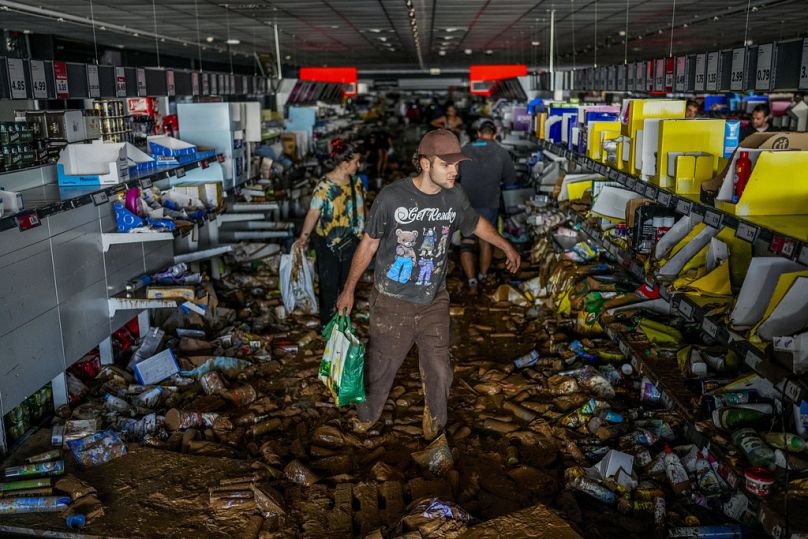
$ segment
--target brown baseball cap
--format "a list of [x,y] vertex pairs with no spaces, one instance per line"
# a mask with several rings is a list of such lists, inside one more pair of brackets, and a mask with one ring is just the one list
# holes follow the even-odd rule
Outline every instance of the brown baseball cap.
[[436,156],[450,164],[471,159],[462,153],[460,144],[455,134],[447,129],[438,129],[427,133],[422,138],[417,150],[418,154],[426,156]]

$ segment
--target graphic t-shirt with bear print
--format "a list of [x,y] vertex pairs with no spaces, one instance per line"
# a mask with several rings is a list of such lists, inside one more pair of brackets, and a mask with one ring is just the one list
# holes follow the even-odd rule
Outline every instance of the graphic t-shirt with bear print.
[[384,188],[376,198],[370,211],[365,230],[370,237],[381,240],[376,256],[375,269],[375,285],[380,292],[412,303],[430,304],[435,296],[445,285],[447,255],[452,236],[458,228],[464,235],[471,235],[475,230],[479,217],[473,209],[461,187],[457,185],[451,189],[444,189],[433,195],[420,192],[409,176]]

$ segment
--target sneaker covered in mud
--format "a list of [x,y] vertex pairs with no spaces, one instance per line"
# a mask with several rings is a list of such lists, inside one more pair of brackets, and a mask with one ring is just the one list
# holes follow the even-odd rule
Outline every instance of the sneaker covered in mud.
[[356,434],[367,434],[371,429],[374,426],[375,422],[369,421],[362,421],[357,417],[351,418],[351,425],[352,431]]

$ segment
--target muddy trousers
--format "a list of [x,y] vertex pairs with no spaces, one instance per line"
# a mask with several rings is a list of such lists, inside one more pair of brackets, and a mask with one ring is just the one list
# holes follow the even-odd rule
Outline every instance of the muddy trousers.
[[425,402],[423,422],[424,435],[428,440],[433,438],[446,426],[448,397],[453,378],[449,355],[450,337],[449,296],[445,289],[437,293],[431,304],[423,305],[408,302],[380,293],[374,288],[370,297],[369,345],[366,360],[365,384],[366,388],[366,402],[357,406],[360,421],[377,421],[380,417],[397,373],[413,344],[417,345],[419,356],[419,369],[425,396]]

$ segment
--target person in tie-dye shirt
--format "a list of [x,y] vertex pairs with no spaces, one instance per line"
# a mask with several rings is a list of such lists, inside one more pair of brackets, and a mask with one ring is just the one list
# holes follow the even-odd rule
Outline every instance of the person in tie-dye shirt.
[[327,323],[333,314],[337,298],[346,280],[353,255],[365,225],[365,192],[363,184],[356,174],[359,168],[360,156],[355,146],[337,138],[331,144],[331,164],[333,168],[320,181],[313,192],[309,210],[306,216],[298,242],[304,248],[311,237],[316,256],[316,263],[319,280],[320,319],[323,324]]

